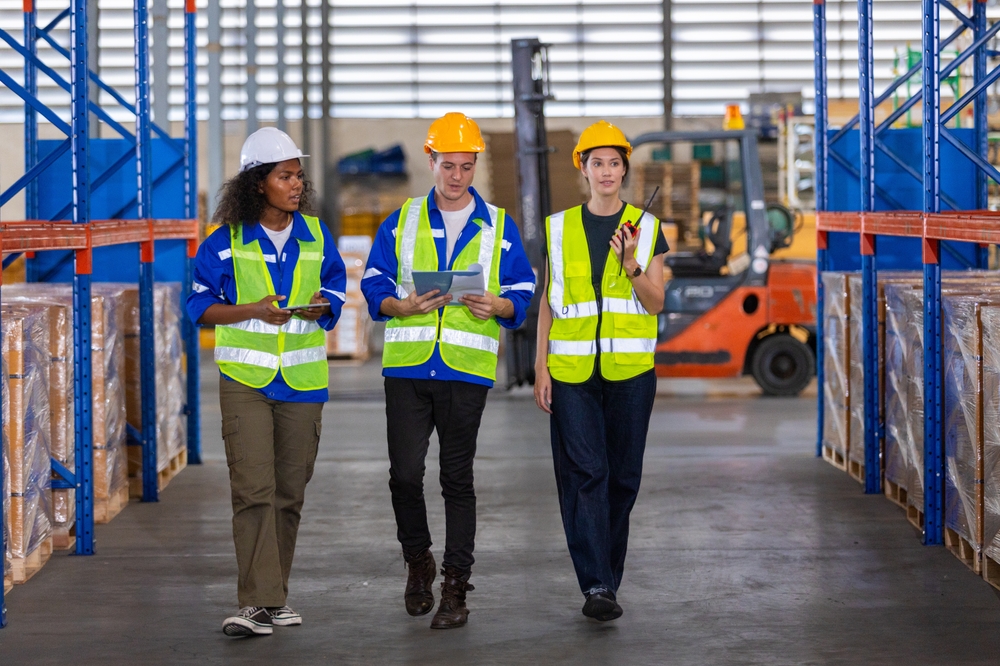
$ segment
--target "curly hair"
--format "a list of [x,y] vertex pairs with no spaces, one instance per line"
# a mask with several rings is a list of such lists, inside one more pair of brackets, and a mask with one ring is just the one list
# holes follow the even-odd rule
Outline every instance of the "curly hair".
[[[277,165],[277,163],[265,163],[241,172],[226,182],[220,190],[218,206],[213,216],[213,224],[227,224],[235,227],[244,223],[251,224],[258,223],[264,212],[266,205],[265,195],[260,191],[260,187]],[[304,178],[299,208],[300,212],[307,214],[312,212],[312,195],[314,191],[311,182],[308,178]]]

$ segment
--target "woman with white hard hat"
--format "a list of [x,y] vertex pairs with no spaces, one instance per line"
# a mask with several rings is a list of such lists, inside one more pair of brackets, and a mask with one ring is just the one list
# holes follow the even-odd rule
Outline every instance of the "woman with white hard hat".
[[222,225],[200,246],[195,263],[193,290],[186,304],[190,315],[199,325],[215,326],[215,359],[219,366],[222,431],[231,480],[234,538],[237,560],[239,613],[224,620],[223,631],[230,636],[269,635],[274,626],[301,625],[302,617],[287,606],[288,583],[306,485],[312,476],[320,437],[322,408],[328,399],[328,371],[324,333],[335,326],[345,299],[346,269],[327,226],[308,214],[312,189],[300,162],[305,156],[286,133],[267,127],[249,136],[242,147],[239,172],[223,186],[214,221]]
[[546,221],[548,266],[542,302],[549,304],[539,310],[534,395],[539,408],[550,414],[550,432],[563,524],[580,587],[586,598],[582,614],[600,621],[616,620],[623,612],[616,597],[623,573],[631,511],[639,489],[645,444],[656,388],[654,361],[658,313],[663,309],[663,255],[669,249],[656,218],[621,200],[620,193],[629,168],[631,146],[620,129],[602,120],[583,131],[572,156],[592,191],[588,203],[551,215]]

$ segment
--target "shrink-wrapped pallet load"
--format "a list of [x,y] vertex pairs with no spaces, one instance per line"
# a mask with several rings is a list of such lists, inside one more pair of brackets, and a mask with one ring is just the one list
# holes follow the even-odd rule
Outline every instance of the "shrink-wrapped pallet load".
[[823,351],[824,383],[823,387],[824,409],[822,444],[823,458],[839,469],[846,470],[850,443],[850,405],[853,397],[850,392],[849,377],[850,342],[849,332],[850,296],[847,272],[823,272],[822,277],[824,301],[822,322],[824,337]]
[[[75,469],[75,429],[74,380],[73,314],[70,306],[57,300],[11,293],[5,288],[3,298],[4,304],[14,304],[24,308],[42,308],[48,310],[50,325],[49,343],[51,360],[49,388],[50,404],[50,442],[52,457],[72,473]],[[75,489],[52,489],[53,528],[53,544],[55,549],[70,549],[75,541],[74,533],[76,512]]]
[[[344,304],[341,317],[335,329],[327,332],[326,341],[327,356],[348,357],[357,360],[366,360],[370,355],[369,341],[372,325],[366,302],[360,288],[360,283],[363,277],[371,240],[367,238],[340,237],[339,250],[346,266],[347,276]],[[336,298],[329,294],[323,294],[328,298]]]
[[49,316],[46,308],[22,308],[5,304],[2,308],[2,349],[6,364],[8,410],[3,426],[7,436],[10,477],[8,492],[10,496],[9,529],[12,575],[13,583],[23,583],[43,565],[52,552],[51,476],[49,406],[49,377],[50,371]]
[[[849,392],[852,397],[849,407],[850,421],[848,429],[849,438],[848,455],[848,473],[863,484],[865,465],[864,362],[863,325],[863,281],[860,273],[849,275]],[[879,411],[880,422],[884,425],[885,411],[885,287],[889,284],[905,284],[919,286],[921,278],[917,272],[888,271],[878,273],[876,318],[878,323],[877,335],[879,391],[880,400]]]
[[[185,411],[186,401],[186,365],[181,326],[181,288],[179,283],[156,283],[153,290],[154,352],[156,394],[156,426],[158,486],[162,490],[173,476],[186,465],[187,428]],[[116,290],[122,294],[123,332],[125,351],[126,422],[142,434],[141,375],[141,328],[138,285],[123,283],[103,283],[98,290]],[[131,497],[142,497],[142,447],[128,446],[128,471]]]
[[[100,290],[100,283],[93,283],[91,302],[91,376],[94,500],[94,518],[97,523],[107,523],[128,504],[128,491],[125,419],[124,364],[124,344],[120,332],[122,328],[121,289]],[[72,286],[68,284],[21,283],[4,287],[4,296],[23,296],[56,301],[72,308]]]
[[[2,572],[3,583],[5,592],[9,591],[13,584],[11,554],[10,521],[10,476],[8,428],[0,428],[0,473],[3,485],[0,491],[0,511],[3,519],[2,534],[4,540]],[[4,424],[10,422],[8,387],[8,377],[6,355],[0,355],[0,407]]]
[[982,426],[983,528],[982,575],[993,586],[1000,589],[1000,306],[983,306],[980,310],[982,349]]
[[1000,303],[997,294],[977,295],[945,295],[943,301],[944,440],[946,457],[945,497],[945,541],[947,548],[978,574],[981,569],[981,556],[983,541],[983,383],[984,377],[981,314],[984,308]]

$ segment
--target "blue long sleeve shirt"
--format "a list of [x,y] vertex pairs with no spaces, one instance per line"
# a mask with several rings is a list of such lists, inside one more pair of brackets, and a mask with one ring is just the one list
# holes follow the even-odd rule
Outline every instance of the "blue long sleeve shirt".
[[[387,321],[392,318],[380,312],[381,304],[386,297],[397,297],[398,263],[395,248],[395,239],[401,211],[397,210],[388,216],[378,229],[361,284],[361,289],[366,299],[371,317],[375,321]],[[496,318],[504,328],[516,328],[523,322],[535,288],[536,277],[524,251],[517,227],[512,218],[507,216],[504,224],[499,273],[501,296],[510,300],[514,308],[514,315],[510,318]],[[456,380],[493,387],[493,382],[488,379],[455,370],[447,366],[441,358],[437,344],[432,357],[421,365],[405,367],[383,368],[383,376],[413,379]],[[473,189],[469,188],[475,200],[475,208],[457,240],[452,253],[452,263],[479,231],[481,224],[491,224],[485,200]],[[428,195],[428,214],[439,260],[438,270],[452,270],[451,264],[446,262],[447,242],[443,218],[436,204],[433,187]]]
[[[187,310],[192,321],[197,322],[212,304],[237,304],[237,293],[231,247],[230,228],[226,224],[211,234],[200,246],[195,261],[192,291],[187,300]],[[243,225],[243,243],[258,241],[277,295],[291,296],[294,270],[299,257],[299,240],[311,242],[316,240],[300,213],[293,214],[292,229],[280,257],[270,239],[259,224]],[[346,297],[346,268],[331,234],[325,224],[321,224],[324,243],[324,255],[321,268],[321,293],[330,303],[330,313],[322,315],[317,321],[318,326],[331,331],[339,320]],[[270,399],[285,402],[326,402],[329,398],[328,389],[299,391],[287,386],[280,371],[272,382],[258,391]]]

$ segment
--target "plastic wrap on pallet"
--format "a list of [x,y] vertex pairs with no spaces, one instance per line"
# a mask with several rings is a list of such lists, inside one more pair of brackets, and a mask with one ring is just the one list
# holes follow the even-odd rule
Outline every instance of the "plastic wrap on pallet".
[[[179,283],[156,283],[154,287],[153,317],[154,321],[154,356],[156,391],[157,472],[161,472],[170,466],[170,461],[186,447],[186,420],[184,413],[186,402],[185,356],[182,338],[180,300],[181,287]],[[132,427],[141,432],[142,426],[141,382],[141,363],[139,293],[137,284],[116,283],[112,286],[122,290],[122,300],[126,354],[125,375],[127,420]],[[142,452],[140,447],[130,447],[128,454],[129,476],[134,479],[141,478]]]
[[983,461],[983,554],[995,562],[1000,561],[1000,307],[982,307],[980,315],[982,335],[982,394],[983,398],[982,413]]
[[[0,475],[2,475],[3,485],[0,495],[0,510],[3,518],[2,533],[4,544],[3,563],[2,572],[3,584],[12,579],[11,566],[11,540],[10,527],[11,523],[10,470],[9,452],[10,448],[7,426],[0,429]],[[7,355],[3,353],[0,357],[0,407],[4,424],[10,423],[10,406],[8,384]]]
[[26,308],[4,304],[2,310],[3,354],[7,360],[7,371],[9,398],[9,421],[5,421],[10,451],[10,548],[13,559],[25,558],[43,544],[52,534],[50,425],[49,421],[50,329],[48,310],[44,308]]
[[849,441],[847,452],[848,460],[859,463],[863,466],[865,459],[864,379],[863,312],[863,280],[861,274],[850,274],[848,278],[849,307],[848,326],[848,392],[853,399],[849,401],[848,411],[849,415],[848,437]]
[[[127,484],[126,432],[125,427],[124,360],[124,344],[120,331],[122,327],[121,289],[103,287],[104,283],[93,283],[91,304],[92,418],[94,492],[95,500],[107,500]],[[72,285],[60,283],[23,283],[3,286],[4,300],[10,295],[52,298],[72,308]]]
[[[10,292],[5,288],[2,302],[29,308],[47,308],[50,320],[50,353],[51,357],[50,376],[50,441],[52,457],[71,471],[75,469],[75,455],[74,352],[72,322],[73,314],[70,306],[55,299]],[[75,522],[76,506],[74,489],[52,489],[53,527],[68,534]],[[65,547],[57,543],[56,548]]]
[[943,301],[944,434],[946,455],[945,504],[945,525],[967,541],[978,554],[981,548],[980,522],[982,509],[981,500],[982,447],[981,434],[981,344],[980,307],[997,300],[987,295],[945,295]]
[[[922,501],[923,402],[922,381],[912,381],[912,370],[917,369],[917,378],[922,378],[922,330],[923,316],[922,291],[906,284],[890,284],[885,287],[886,308],[885,346],[885,478],[910,492],[919,492]],[[910,489],[913,473],[919,473],[919,488]],[[918,454],[920,466],[914,458]]]
[[841,272],[823,272],[822,277],[824,292],[823,324],[824,328],[824,411],[823,444],[846,458],[849,445],[849,407],[851,398],[849,380],[849,307],[848,274]]

